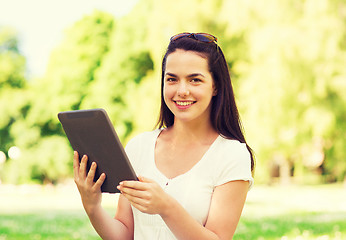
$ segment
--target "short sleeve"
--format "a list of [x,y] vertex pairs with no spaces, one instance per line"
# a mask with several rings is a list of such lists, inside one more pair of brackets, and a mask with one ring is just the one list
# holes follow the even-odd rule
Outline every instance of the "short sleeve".
[[220,150],[217,155],[215,179],[214,186],[218,186],[226,183],[232,181],[240,180],[249,181],[249,190],[252,186],[254,181],[252,176],[251,167],[251,159],[250,154],[245,144],[239,142],[234,140],[223,139],[224,142]]

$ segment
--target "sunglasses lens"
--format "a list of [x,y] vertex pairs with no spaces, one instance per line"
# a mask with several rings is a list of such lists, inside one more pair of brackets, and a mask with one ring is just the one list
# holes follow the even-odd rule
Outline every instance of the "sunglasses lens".
[[185,32],[183,33],[182,33],[175,35],[171,37],[170,41],[174,41],[182,38],[187,37],[193,38],[199,41],[207,43],[216,42],[217,42],[217,38],[212,35],[205,33],[189,33]]
[[170,40],[173,41],[177,40],[181,38],[190,36],[192,34],[190,33],[182,33],[172,36]]
[[203,33],[196,33],[198,34],[194,34],[194,35],[197,40],[209,43],[215,41],[217,41],[216,37],[213,36],[209,34]]

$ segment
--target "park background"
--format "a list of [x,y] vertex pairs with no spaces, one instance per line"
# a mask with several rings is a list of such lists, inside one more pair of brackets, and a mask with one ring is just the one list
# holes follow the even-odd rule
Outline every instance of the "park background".
[[[64,35],[49,54],[48,63],[42,65],[41,74],[32,74],[25,56],[21,50],[21,42],[17,29],[0,23],[0,239],[97,239],[82,209],[78,194],[72,182],[72,150],[57,118],[57,113],[61,111],[101,107],[107,111],[123,144],[140,132],[153,130],[157,120],[160,100],[160,73],[162,57],[171,36],[180,32],[208,32],[218,37],[218,43],[223,50],[229,64],[237,101],[246,137],[256,156],[255,186],[250,192],[235,239],[346,239],[346,93],[346,0],[288,0],[234,1],[226,0],[204,1],[199,0],[177,1],[137,0],[125,15],[115,16],[110,8],[117,8],[121,3],[117,0],[106,9],[97,9],[81,17],[64,29]],[[104,205],[113,214],[116,196],[105,195]],[[45,37],[45,32],[36,33],[40,36]]]

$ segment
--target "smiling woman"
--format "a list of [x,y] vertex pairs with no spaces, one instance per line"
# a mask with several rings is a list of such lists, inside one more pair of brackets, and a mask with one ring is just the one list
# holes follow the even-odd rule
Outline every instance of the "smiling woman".
[[184,119],[191,122],[192,118],[196,121],[205,121],[209,122],[210,108],[211,98],[215,95],[216,91],[211,73],[209,71],[208,63],[207,59],[192,51],[178,50],[167,57],[165,78],[164,81],[164,99],[167,106],[174,115],[175,117],[175,121]]
[[254,164],[251,150],[247,145],[241,129],[239,117],[226,61],[220,48],[216,42],[216,37],[205,33],[192,34],[184,33],[172,37],[162,63],[161,96],[161,111],[156,130],[140,134],[131,140],[126,147],[126,151],[140,181],[123,181],[117,186],[121,193],[114,219],[110,218],[101,206],[101,193],[100,188],[106,176],[104,174],[94,183],[96,164],[86,173],[87,156],[84,156],[80,165],[77,153],[74,158],[75,181],[82,198],[83,205],[93,226],[103,239],[208,239],[232,239],[239,221],[248,191],[253,183],[252,171]]

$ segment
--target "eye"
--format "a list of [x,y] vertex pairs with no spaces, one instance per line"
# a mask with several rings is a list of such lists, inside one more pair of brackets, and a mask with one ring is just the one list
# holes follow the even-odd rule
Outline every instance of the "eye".
[[176,79],[172,77],[168,77],[167,79],[166,77],[166,82],[175,82],[176,80]]
[[193,83],[197,83],[202,82],[202,80],[198,78],[195,78],[191,79],[192,84]]

